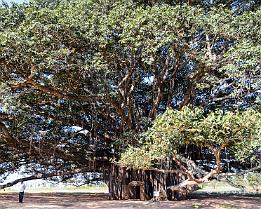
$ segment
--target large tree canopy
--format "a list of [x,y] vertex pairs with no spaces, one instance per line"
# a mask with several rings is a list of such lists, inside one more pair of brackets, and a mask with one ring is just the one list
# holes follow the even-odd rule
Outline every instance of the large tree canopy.
[[[158,114],[163,112],[168,108],[180,108],[189,104],[202,106],[206,112],[219,108],[225,110],[239,108],[244,109],[250,106],[258,108],[260,93],[260,31],[261,11],[257,1],[223,1],[210,1],[132,1],[128,0],[98,1],[94,0],[60,1],[35,0],[23,5],[18,4],[0,5],[0,89],[1,95],[0,144],[0,172],[12,171],[25,164],[31,173],[50,175],[84,171],[102,168],[104,162],[113,156],[117,158],[127,145],[136,143],[140,132],[144,132]],[[210,115],[208,120],[219,120]],[[94,162],[98,162],[96,167]]]

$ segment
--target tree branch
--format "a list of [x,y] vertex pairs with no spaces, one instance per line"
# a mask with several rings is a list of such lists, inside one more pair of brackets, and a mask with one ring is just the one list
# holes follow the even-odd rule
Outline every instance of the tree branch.
[[150,119],[151,118],[154,118],[158,108],[161,100],[162,100],[164,87],[164,83],[166,79],[168,72],[168,68],[170,60],[170,57],[168,56],[165,61],[164,66],[162,70],[162,72],[158,78],[157,76],[156,86],[158,87],[157,90],[157,95],[153,102],[153,106],[149,114]]
[[75,169],[74,171],[69,172],[65,172],[59,171],[61,172],[56,172],[56,171],[52,173],[37,173],[34,175],[17,179],[11,182],[10,182],[0,185],[0,189],[4,189],[5,188],[10,187],[20,182],[24,182],[26,181],[40,179],[49,178],[55,176],[70,175],[84,172],[89,171],[85,169],[87,168],[83,168],[79,169]]
[[[0,123],[0,130],[2,130],[3,137],[0,138],[0,140],[2,140],[7,144],[13,148],[17,150],[23,150],[23,153],[27,153],[37,158],[41,157],[43,158],[50,157],[54,155],[66,161],[70,161],[73,159],[79,164],[86,165],[90,161],[86,159],[81,156],[70,155],[66,153],[66,152],[55,147],[52,150],[49,144],[42,144],[41,148],[40,149],[32,143],[29,142],[23,139],[18,139],[12,136],[9,132],[5,125],[1,121]],[[44,154],[46,156],[41,156]]]
[[77,95],[63,93],[59,90],[54,88],[39,84],[31,79],[27,79],[26,81],[14,84],[10,84],[10,86],[12,89],[31,88],[35,90],[37,90],[52,96],[56,97],[60,99],[72,100],[79,101],[94,101],[102,98],[98,96],[94,96],[90,95],[89,96],[79,95],[81,96]]

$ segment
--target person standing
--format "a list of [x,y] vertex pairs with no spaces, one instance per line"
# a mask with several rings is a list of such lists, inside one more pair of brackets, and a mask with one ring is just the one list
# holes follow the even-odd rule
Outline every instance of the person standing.
[[26,187],[24,182],[22,180],[19,190],[19,203],[23,203],[24,193]]

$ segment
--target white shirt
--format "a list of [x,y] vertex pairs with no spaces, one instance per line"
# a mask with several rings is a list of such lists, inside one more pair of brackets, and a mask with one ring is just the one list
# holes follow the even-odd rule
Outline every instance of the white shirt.
[[23,183],[20,185],[19,192],[24,192],[26,187],[27,186]]

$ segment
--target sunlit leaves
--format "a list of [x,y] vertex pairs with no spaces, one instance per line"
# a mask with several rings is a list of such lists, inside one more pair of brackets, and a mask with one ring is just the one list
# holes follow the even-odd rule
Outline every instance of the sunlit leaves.
[[[169,110],[155,120],[153,125],[146,133],[142,135],[142,140],[139,148],[134,148],[130,147],[123,155],[120,162],[125,165],[136,167],[149,166],[153,167],[153,162],[176,154],[179,148],[187,144],[193,144],[199,147],[202,147],[214,149],[227,148],[234,154],[238,160],[244,161],[251,156],[252,162],[256,159],[253,153],[255,149],[261,146],[261,140],[260,136],[261,132],[261,113],[251,110],[240,112],[226,112],[220,111],[212,112],[206,115],[202,109],[196,108],[193,110],[189,108],[183,108],[181,111]],[[135,158],[138,154],[147,159],[150,155],[151,162],[146,164],[141,161],[136,161]]]
[[245,70],[249,72],[249,74],[253,74],[257,73],[258,69],[257,68],[260,63],[261,51],[261,46],[260,44],[256,44],[252,42],[246,41],[241,41],[243,42],[239,43],[228,51],[225,56],[224,62],[231,63],[223,66],[225,67],[219,69],[225,71],[223,72],[229,75],[240,76],[241,76],[245,74]]

